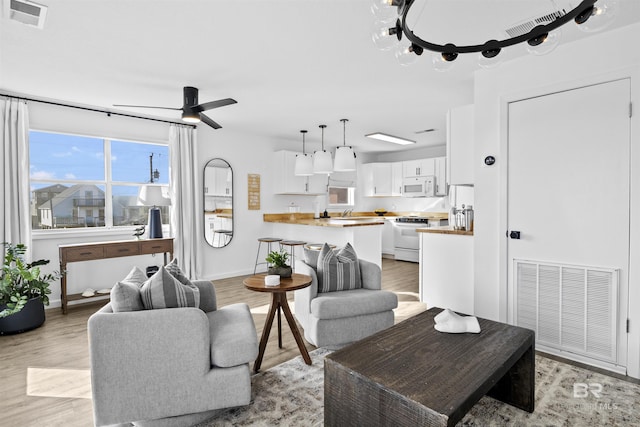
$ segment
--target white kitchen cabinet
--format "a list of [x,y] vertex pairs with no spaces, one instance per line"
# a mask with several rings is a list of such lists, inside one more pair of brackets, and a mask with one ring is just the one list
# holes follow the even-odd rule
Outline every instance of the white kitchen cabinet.
[[204,194],[208,196],[213,196],[215,195],[216,187],[216,180],[215,173],[205,173],[204,182]]
[[214,184],[213,182],[214,194],[212,195],[219,196],[228,197],[232,196],[231,173],[229,168],[224,168],[214,167],[214,174],[208,174],[210,175],[214,175]]
[[393,255],[395,246],[394,241],[394,235],[393,224],[395,220],[394,218],[385,218],[384,223],[382,234],[382,255]]
[[435,168],[434,167],[435,183],[435,196],[443,196],[447,195],[447,186],[446,169],[447,157],[438,157],[434,158]]
[[446,172],[448,185],[473,185],[474,181],[473,165],[474,147],[474,104],[461,107],[455,108],[449,110],[447,116],[447,130],[446,151],[447,165]]
[[362,165],[364,191],[363,192],[365,197],[387,197],[392,196],[392,163],[369,163]]
[[391,165],[391,186],[392,184],[391,195],[394,196],[402,196],[403,171],[403,162],[392,162]]
[[275,173],[275,194],[313,195],[326,194],[326,189],[327,175],[314,174],[308,177],[295,175],[295,163],[296,155],[301,153],[285,150],[281,150],[274,153],[273,161]]
[[420,159],[401,162],[403,163],[403,176],[406,178],[412,177],[416,177],[433,176],[435,173],[435,160],[432,158],[425,159]]

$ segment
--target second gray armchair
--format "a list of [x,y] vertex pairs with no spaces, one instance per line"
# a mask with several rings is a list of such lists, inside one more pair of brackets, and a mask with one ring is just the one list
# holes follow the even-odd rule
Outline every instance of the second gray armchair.
[[394,325],[394,315],[393,310],[398,304],[397,295],[392,292],[381,290],[381,270],[379,266],[371,262],[360,259],[359,264],[362,287],[358,289],[319,293],[316,270],[302,260],[296,262],[296,273],[306,274],[312,277],[312,284],[307,288],[295,291],[295,299],[294,303],[295,315],[303,328],[305,339],[317,347],[325,347],[331,349],[336,349],[366,337]]

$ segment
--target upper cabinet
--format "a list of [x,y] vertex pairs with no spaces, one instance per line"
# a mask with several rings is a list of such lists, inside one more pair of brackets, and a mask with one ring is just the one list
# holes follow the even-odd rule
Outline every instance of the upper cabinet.
[[296,176],[294,173],[296,155],[301,153],[285,150],[281,150],[274,153],[275,186],[275,194],[313,195],[327,194],[327,175],[316,174],[308,177],[304,176]]
[[451,185],[473,185],[474,181],[473,165],[474,145],[474,105],[469,105],[448,110],[447,118],[447,136],[446,153],[447,165],[446,172],[448,177],[447,182]]
[[365,197],[382,197],[401,196],[402,184],[402,162],[389,163],[387,162],[373,163],[363,164],[361,169],[363,178],[362,182],[364,186],[363,193]]
[[434,159],[434,164],[435,186],[435,196],[443,196],[447,195],[448,186],[447,185],[447,178],[446,171],[447,167],[446,165],[447,161],[447,157],[438,157]]
[[425,159],[421,159],[401,162],[403,163],[403,177],[416,177],[431,176],[435,175],[435,160],[432,158]]
[[232,197],[232,180],[231,178],[232,174],[229,166],[224,167],[212,165],[209,165],[204,179],[204,193],[206,196],[227,197]]

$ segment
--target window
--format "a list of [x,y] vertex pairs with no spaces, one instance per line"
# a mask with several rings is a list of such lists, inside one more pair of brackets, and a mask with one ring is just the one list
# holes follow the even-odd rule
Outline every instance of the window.
[[[149,207],[138,205],[138,195],[142,185],[150,183],[163,186],[163,191],[168,191],[169,173],[168,145],[117,140],[35,131],[30,131],[30,176],[32,229],[59,229],[64,228],[128,226],[146,224]],[[161,207],[163,223],[168,223],[168,206]]]
[[336,207],[348,207],[354,205],[354,187],[345,187],[329,186],[328,188],[329,206]]

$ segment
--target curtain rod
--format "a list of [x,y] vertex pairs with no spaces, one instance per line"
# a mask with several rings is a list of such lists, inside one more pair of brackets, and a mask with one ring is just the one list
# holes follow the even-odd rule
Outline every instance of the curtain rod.
[[181,122],[169,120],[135,115],[133,114],[123,113],[82,106],[67,104],[60,102],[48,101],[17,95],[4,93],[0,93],[0,96],[11,98],[14,98],[27,101],[43,103],[52,105],[65,107],[78,109],[106,114],[109,116],[114,115],[145,120],[155,121],[159,122],[187,126],[196,129],[196,125],[186,124]]

